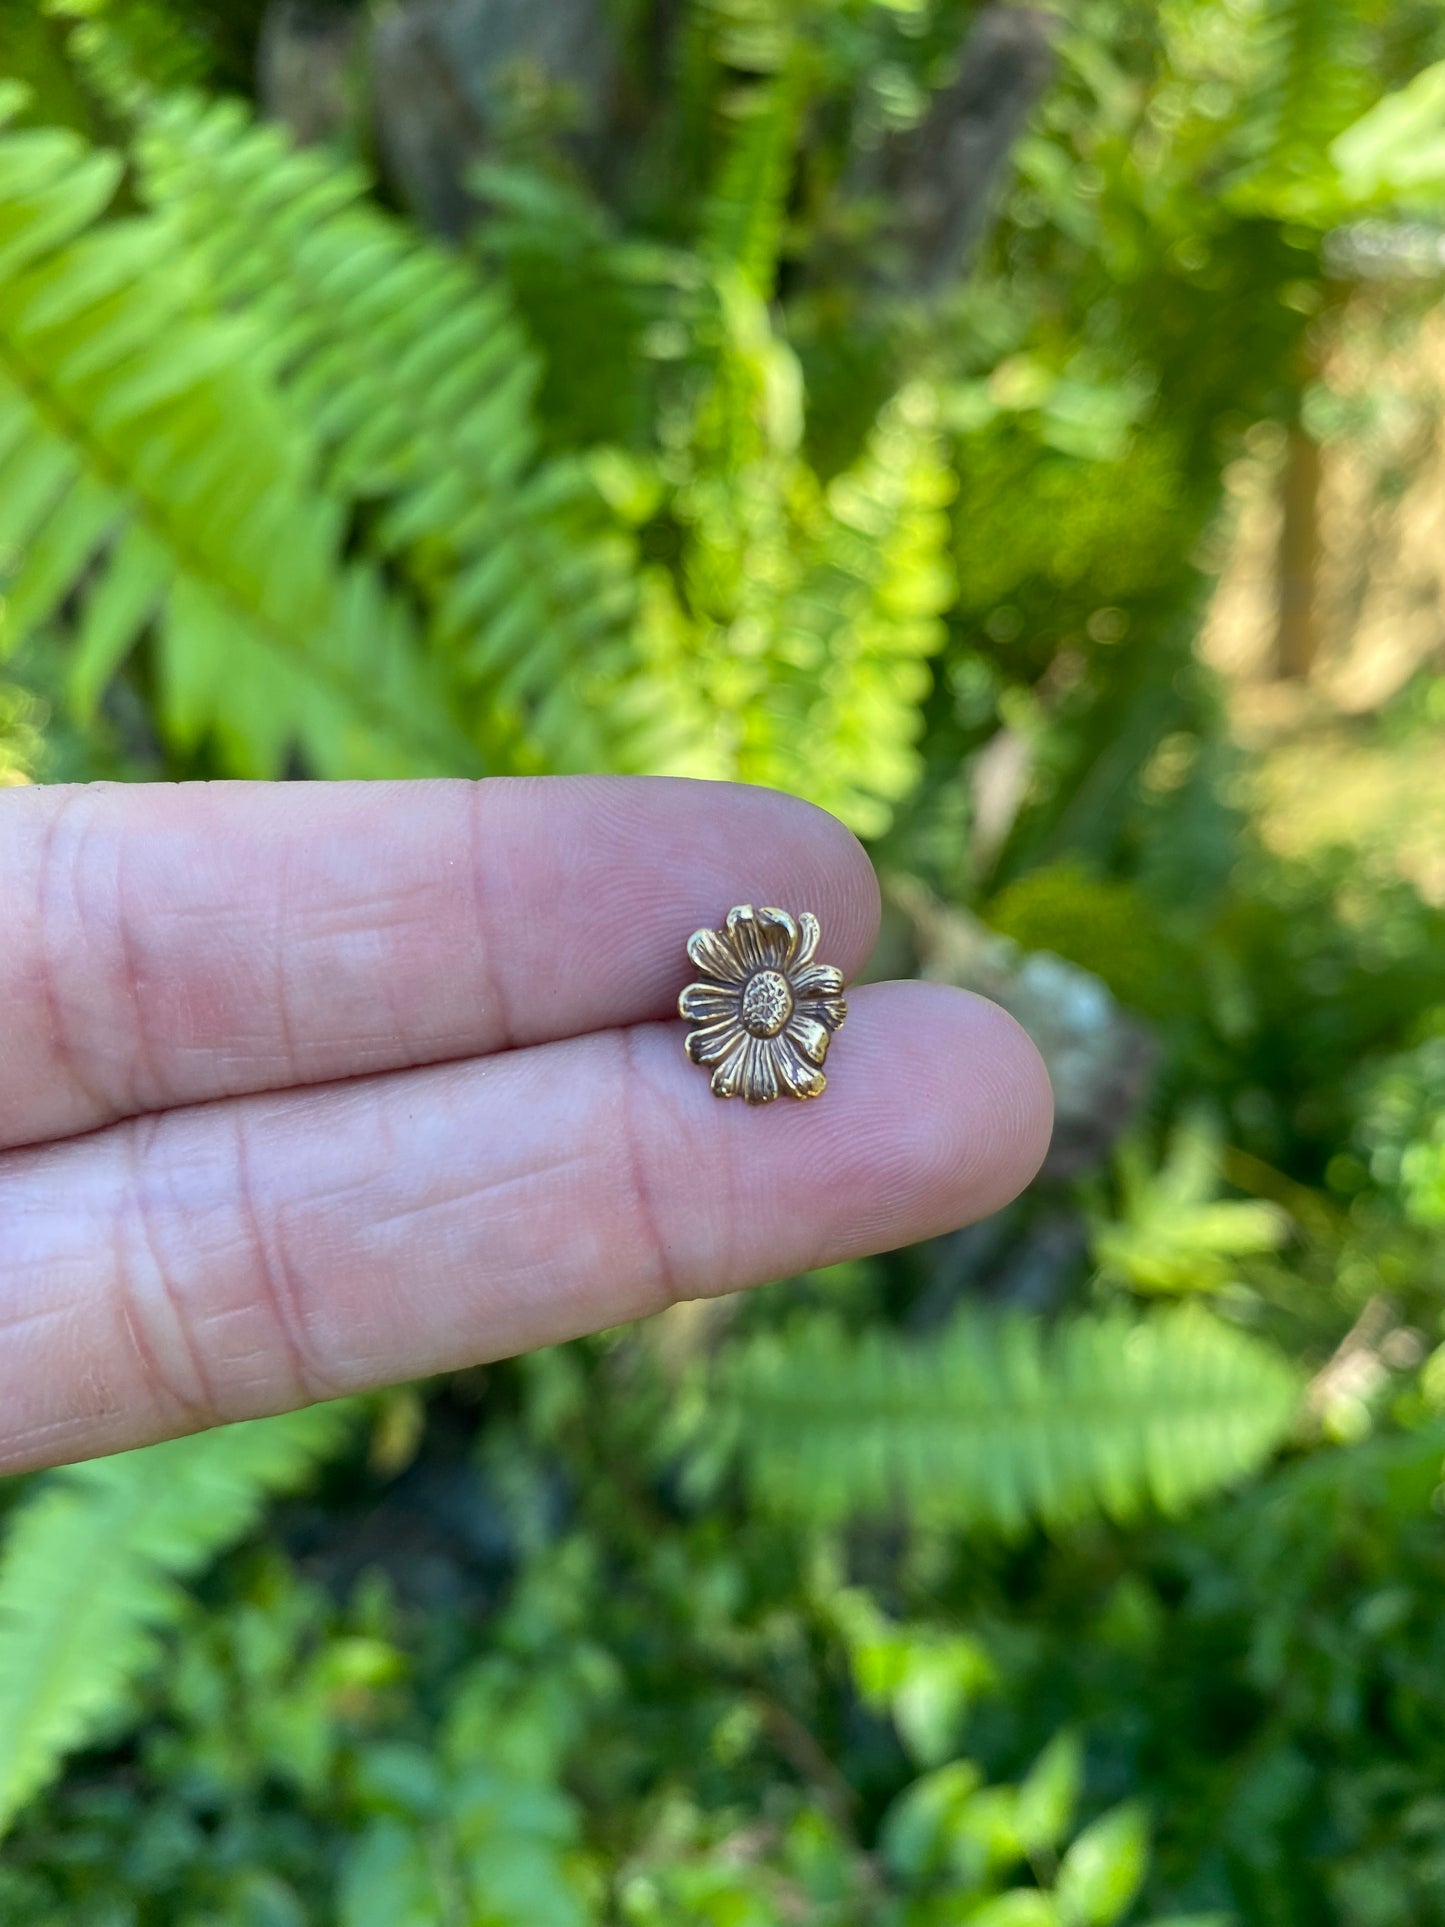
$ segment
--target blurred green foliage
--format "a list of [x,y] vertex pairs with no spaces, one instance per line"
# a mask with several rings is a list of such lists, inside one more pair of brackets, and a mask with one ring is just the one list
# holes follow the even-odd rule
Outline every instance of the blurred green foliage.
[[[897,159],[942,110],[976,10],[962,0],[710,0],[616,8],[629,107],[621,155],[589,172],[556,99],[519,84],[456,247],[431,238],[357,162],[293,145],[243,101],[261,9],[247,0],[6,0],[0,41],[0,779],[656,769],[787,784],[839,811],[889,868],[1096,975],[1158,1042],[1152,1100],[1114,1160],[960,1237],[428,1387],[164,1446],[0,1492],[0,1921],[7,1927],[587,1927],[1111,1927],[1426,1927],[1445,1918],[1440,1598],[1445,1578],[1445,911],[1343,850],[1284,860],[1256,834],[1223,693],[1196,659],[1229,465],[1259,438],[1331,419],[1326,349],[1345,330],[1409,331],[1420,286],[1353,282],[1345,242],[1445,217],[1445,24],[1432,0],[1084,0],[1055,25],[1052,79],[1018,140],[983,244],[941,280],[919,253]],[[1436,686],[1411,691],[1389,727],[1438,732]],[[987,801],[1001,744],[1025,776],[1001,819]]]

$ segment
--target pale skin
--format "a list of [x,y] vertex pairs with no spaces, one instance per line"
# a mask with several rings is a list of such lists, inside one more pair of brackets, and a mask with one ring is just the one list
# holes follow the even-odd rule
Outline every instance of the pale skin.
[[663,779],[578,778],[425,783],[90,786],[0,792],[0,1473],[52,1465],[523,1351],[793,1272],[927,1238],[998,1209],[1029,1181],[1043,1156],[1052,1119],[1048,1081],[1033,1046],[1003,1011],[965,992],[913,981],[852,988],[821,1099],[751,1108],[711,1096],[707,1074],[685,1061],[675,998],[692,975],[684,940],[746,900],[820,915],[823,958],[854,974],[877,934],[878,886],[864,850],[833,818],[775,792]]

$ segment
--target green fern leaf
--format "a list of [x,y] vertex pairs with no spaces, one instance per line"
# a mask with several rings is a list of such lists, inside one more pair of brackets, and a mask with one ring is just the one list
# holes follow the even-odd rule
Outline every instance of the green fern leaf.
[[338,1403],[276,1418],[244,1423],[49,1474],[13,1521],[0,1556],[0,1829],[52,1777],[64,1756],[113,1724],[126,1710],[128,1685],[155,1656],[157,1636],[184,1608],[179,1585],[251,1528],[269,1495],[292,1488],[345,1440],[355,1407]]
[[1222,1147],[1217,1133],[1205,1118],[1186,1118],[1173,1133],[1162,1165],[1152,1166],[1138,1143],[1126,1140],[1118,1153],[1119,1209],[1117,1218],[1095,1217],[1091,1226],[1093,1253],[1102,1276],[1144,1294],[1222,1291],[1238,1274],[1238,1259],[1277,1249],[1289,1235],[1290,1221],[1285,1211],[1267,1201],[1220,1199]]
[[644,630],[661,678],[679,691],[674,713],[693,722],[675,755],[679,771],[794,789],[835,813],[862,835],[880,835],[916,777],[922,702],[930,686],[928,659],[944,642],[943,614],[954,593],[948,504],[954,489],[929,388],[917,384],[884,409],[858,462],[823,491],[799,456],[784,447],[738,470],[700,477],[682,502],[694,534],[683,578],[689,618],[663,583],[645,607]]
[[1049,1331],[1021,1315],[993,1318],[969,1311],[933,1344],[916,1344],[882,1330],[851,1337],[820,1321],[787,1338],[769,1333],[741,1348],[724,1366],[718,1402],[735,1427],[743,1465],[759,1497],[778,1508],[827,1521],[904,1510],[925,1523],[1016,1532],[1033,1520],[1056,1528],[1100,1511],[1124,1520],[1152,1503],[1170,1513],[1254,1470],[1288,1433],[1300,1392],[1294,1370],[1271,1348],[1192,1307],[1150,1318],[1078,1316]]
[[1256,70],[1244,91],[1246,106],[1235,137],[1242,164],[1227,186],[1227,198],[1238,212],[1308,220],[1331,208],[1335,198],[1334,170],[1329,157],[1330,143],[1371,104],[1372,90],[1364,8],[1355,0],[1264,0],[1251,41]]
[[[321,776],[466,772],[477,760],[399,607],[386,599],[375,576],[342,565],[343,513],[315,484],[312,447],[250,356],[244,329],[197,313],[195,279],[159,221],[99,221],[118,177],[115,158],[91,153],[76,135],[41,129],[0,134],[0,433],[0,647],[11,650],[73,600],[80,643],[72,667],[74,694],[84,711],[151,623],[158,629],[161,713],[180,748],[216,741],[229,768],[242,775],[276,776],[298,747]],[[359,601],[377,617],[364,629],[351,616]]]
[[887,829],[893,806],[913,787],[921,767],[915,745],[922,729],[921,707],[932,684],[928,662],[946,639],[943,618],[955,595],[948,507],[956,481],[946,459],[932,390],[916,383],[885,408],[857,464],[834,480],[827,493],[828,518],[821,557],[788,613],[796,635],[813,637],[823,660],[816,687],[804,685],[801,724],[807,736],[823,746],[811,795],[866,836]]
[[523,767],[593,767],[637,760],[608,730],[609,694],[629,668],[634,582],[630,544],[607,520],[583,463],[544,456],[533,411],[540,369],[502,290],[465,258],[433,243],[365,199],[365,177],[317,151],[295,151],[278,129],[255,124],[238,103],[183,98],[142,100],[136,149],[144,193],[200,265],[219,308],[244,317],[263,359],[325,449],[331,488],[372,508],[364,530],[383,556],[402,560],[429,613],[451,672],[485,698],[497,738],[492,750]]
[[1436,212],[1445,198],[1445,60],[1424,69],[1406,86],[1383,97],[1332,143],[1331,155],[1346,203],[1352,210],[1377,205],[1413,207]]
[[701,254],[714,269],[737,274],[753,294],[766,301],[774,292],[786,221],[786,205],[792,182],[804,93],[797,68],[749,94],[715,183],[703,207],[701,221]]

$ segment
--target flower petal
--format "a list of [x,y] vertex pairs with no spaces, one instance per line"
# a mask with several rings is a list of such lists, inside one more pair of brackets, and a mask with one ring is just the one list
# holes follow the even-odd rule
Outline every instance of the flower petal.
[[709,929],[702,929],[693,933],[687,943],[687,953],[694,964],[707,975],[724,983],[741,983],[749,973],[735,946],[722,933]]
[[812,912],[802,912],[798,917],[799,935],[798,947],[790,961],[789,969],[794,975],[810,964],[815,954],[820,937],[819,919]]
[[713,1024],[730,1018],[736,1019],[739,1008],[739,995],[737,989],[704,982],[688,985],[680,995],[678,1005],[680,1016],[699,1024]]
[[757,918],[762,938],[776,967],[784,970],[791,964],[799,942],[799,925],[789,912],[772,906],[758,909]]
[[828,1027],[816,1017],[796,1008],[786,1028],[786,1036],[812,1065],[823,1065],[830,1040]]
[[795,1004],[795,1015],[815,1020],[831,1030],[837,1030],[846,1019],[847,1007],[845,999],[840,996],[834,997],[811,996],[798,999]]
[[775,1040],[753,1038],[748,1049],[742,1094],[748,1104],[760,1104],[775,1100],[780,1093],[775,1065]]
[[751,905],[741,905],[731,909],[726,916],[726,933],[740,960],[745,974],[758,969],[769,967],[773,961],[765,934],[757,919],[757,913]]
[[715,1095],[725,1097],[737,1096],[742,1090],[749,1056],[748,1045],[754,1041],[745,1033],[738,1032],[731,1039],[726,1057],[718,1064],[712,1075],[711,1087]]
[[826,1079],[822,1071],[806,1060],[790,1040],[789,1033],[785,1033],[774,1041],[774,1062],[781,1081],[794,1097],[804,1099],[819,1096],[826,1086]]
[[841,996],[844,986],[843,974],[836,966],[809,963],[795,968],[789,974],[795,999],[820,998],[833,998]]
[[686,1054],[692,1062],[702,1065],[717,1064],[725,1060],[732,1050],[746,1041],[747,1033],[743,1032],[732,1017],[720,1022],[689,1032],[685,1041]]

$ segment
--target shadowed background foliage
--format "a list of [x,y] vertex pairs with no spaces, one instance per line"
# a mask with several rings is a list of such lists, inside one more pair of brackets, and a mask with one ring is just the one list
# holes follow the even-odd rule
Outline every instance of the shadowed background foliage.
[[1029,1198],[955,1237],[463,1376],[9,1483],[0,1495],[0,1909],[5,1927],[776,1927],[1423,1927],[1445,1920],[1445,1484],[1445,535],[1439,396],[1445,374],[1445,22],[1433,0],[1091,0],[1058,12],[957,0],[422,0],[376,9],[309,0],[7,0],[0,22],[0,776],[312,778],[616,769],[738,778],[800,790],[869,840],[888,900],[877,974],[918,972],[999,996],[1035,1035],[1055,1076],[1060,1131]]

